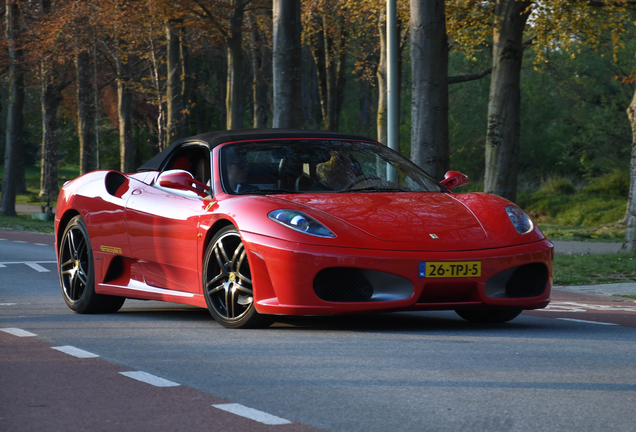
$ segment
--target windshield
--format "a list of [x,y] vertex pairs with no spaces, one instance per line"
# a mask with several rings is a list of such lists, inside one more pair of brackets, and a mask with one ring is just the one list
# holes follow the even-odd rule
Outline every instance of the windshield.
[[393,192],[397,191],[414,192],[442,192],[443,188],[429,176],[413,163],[382,145],[373,143],[326,140],[287,140],[231,144],[223,146],[220,153],[221,179],[225,192],[234,194],[302,193],[327,192]]

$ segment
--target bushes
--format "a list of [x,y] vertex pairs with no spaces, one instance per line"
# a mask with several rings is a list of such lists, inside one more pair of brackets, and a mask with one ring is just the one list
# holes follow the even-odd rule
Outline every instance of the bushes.
[[615,223],[624,218],[627,204],[627,197],[629,186],[629,174],[619,169],[615,169],[610,172],[599,177],[591,180],[584,187],[578,187],[569,179],[562,177],[551,177],[543,182],[540,189],[536,191],[520,191],[518,197],[518,204],[539,223],[564,226],[595,226]]

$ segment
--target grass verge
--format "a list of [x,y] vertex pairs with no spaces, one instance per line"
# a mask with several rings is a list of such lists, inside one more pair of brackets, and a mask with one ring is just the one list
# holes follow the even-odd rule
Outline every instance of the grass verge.
[[583,255],[577,254],[559,254],[555,255],[554,265],[555,267],[553,285],[562,285],[566,286],[617,283],[636,282],[636,253],[626,253],[618,254],[610,253],[608,254],[596,254],[592,255],[588,254]]
[[624,242],[625,236],[625,225],[611,224],[599,226],[586,227],[578,226],[564,226],[545,224],[539,223],[539,227],[544,234],[551,240],[603,242]]
[[2,215],[0,215],[0,229],[36,232],[52,234],[54,233],[54,221],[43,221],[31,218],[31,215],[19,214],[17,217]]

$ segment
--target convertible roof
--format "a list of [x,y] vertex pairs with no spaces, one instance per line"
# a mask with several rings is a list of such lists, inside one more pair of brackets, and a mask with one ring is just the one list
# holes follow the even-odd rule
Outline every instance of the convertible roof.
[[331,132],[297,129],[246,129],[242,130],[232,130],[212,132],[185,138],[176,141],[157,155],[152,158],[147,162],[139,167],[136,171],[147,171],[160,170],[163,165],[179,145],[188,142],[197,142],[207,144],[211,150],[218,145],[230,142],[243,141],[273,139],[322,139],[352,140],[375,141],[365,137]]

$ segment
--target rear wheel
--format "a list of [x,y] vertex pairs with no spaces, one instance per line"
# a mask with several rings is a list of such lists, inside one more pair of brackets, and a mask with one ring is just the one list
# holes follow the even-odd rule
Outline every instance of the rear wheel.
[[82,314],[97,313],[113,313],[118,311],[125,301],[125,297],[102,295],[95,293],[94,270],[94,263],[90,240],[86,226],[82,218],[78,215],[70,221],[63,234],[60,244],[58,261],[60,282],[64,299],[69,308],[75,312]]
[[456,312],[459,316],[467,321],[474,323],[487,324],[504,323],[512,320],[522,313],[522,309],[512,308],[514,309],[486,310],[456,310]]
[[219,231],[212,239],[205,254],[203,272],[203,291],[208,308],[214,319],[226,328],[250,328],[265,327],[271,325],[271,318],[257,313],[254,304],[254,299],[250,269],[246,251],[238,231],[235,227],[229,226]]

